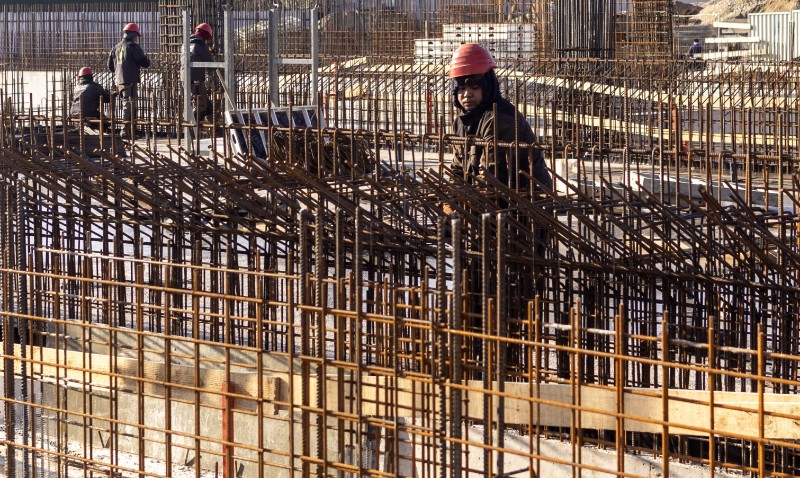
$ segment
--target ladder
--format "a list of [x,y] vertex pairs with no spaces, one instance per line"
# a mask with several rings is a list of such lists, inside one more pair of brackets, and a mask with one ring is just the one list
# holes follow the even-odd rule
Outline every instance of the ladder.
[[183,81],[184,97],[184,120],[187,124],[184,128],[184,143],[187,150],[191,149],[191,140],[190,136],[191,128],[188,124],[194,123],[194,115],[191,98],[191,68],[196,67],[222,70],[226,95],[231,108],[235,109],[235,78],[232,31],[232,18],[230,4],[226,4],[224,8],[223,21],[223,49],[223,61],[200,62],[190,60],[189,45],[189,38],[191,34],[190,12],[188,7],[184,8],[182,13],[183,19],[183,71],[185,72]]
[[310,24],[311,30],[311,58],[280,58],[279,54],[278,23],[278,5],[274,4],[268,11],[269,82],[269,97],[273,106],[280,106],[279,77],[279,65],[311,65],[311,90],[312,94],[311,105],[316,104],[317,100],[318,88],[319,43],[318,19],[320,8],[318,3],[311,11]]

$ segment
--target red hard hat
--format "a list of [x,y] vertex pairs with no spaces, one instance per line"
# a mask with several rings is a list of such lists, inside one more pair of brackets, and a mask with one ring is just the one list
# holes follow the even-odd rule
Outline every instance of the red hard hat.
[[467,43],[460,46],[453,54],[450,64],[449,78],[456,78],[470,75],[483,74],[496,67],[497,65],[489,51],[479,44],[475,43]]
[[210,25],[206,23],[201,23],[195,27],[195,32],[200,32],[205,33],[204,38],[207,36],[207,40],[213,38],[213,31]]
[[93,76],[93,73],[90,67],[84,67],[79,70],[78,77],[87,76]]
[[138,25],[135,23],[129,23],[123,28],[123,32],[133,32],[137,34],[138,36],[142,36],[141,35]]

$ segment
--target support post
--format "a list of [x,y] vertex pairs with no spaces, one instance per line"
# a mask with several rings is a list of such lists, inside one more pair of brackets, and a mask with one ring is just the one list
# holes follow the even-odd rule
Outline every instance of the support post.
[[222,394],[222,420],[223,462],[223,478],[229,478],[235,476],[234,471],[233,447],[227,443],[234,441],[233,416],[233,411],[234,398],[227,395],[234,392],[234,385],[228,382],[224,382],[221,387]]
[[319,3],[311,10],[311,23],[310,27],[311,31],[311,96],[311,105],[316,105],[319,92],[318,76],[319,66],[319,37],[318,24],[320,8]]
[[311,58],[295,58],[283,59],[279,58],[278,11],[278,5],[274,5],[268,11],[268,57],[269,79],[269,95],[272,106],[280,107],[279,69],[280,65],[290,64],[297,65],[310,65],[310,105],[316,104],[319,88],[318,72],[319,68],[319,38],[318,23],[319,5],[310,10]]
[[229,101],[234,104],[230,105],[231,109],[236,109],[236,86],[235,73],[234,50],[234,45],[232,21],[231,7],[230,2],[224,6],[223,18],[224,32],[223,31],[224,45],[224,58],[225,80]]
[[268,39],[269,67],[269,99],[273,106],[280,106],[279,95],[279,76],[277,66],[278,46],[277,23],[277,5],[273,5],[268,11]]
[[[223,14],[223,61],[197,62],[190,61],[190,50],[189,39],[191,32],[189,8],[183,8],[183,30],[184,34],[182,62],[184,98],[184,111],[183,118],[186,123],[191,123],[195,121],[192,103],[191,82],[191,74],[190,69],[194,67],[224,70],[223,79],[223,84],[231,109],[236,109],[235,98],[235,67],[233,50],[234,46],[231,23],[232,19],[230,5],[226,5]],[[184,126],[184,145],[187,151],[191,151],[192,144],[191,139],[191,126]]]
[[[182,62],[183,80],[184,102],[184,111],[183,118],[185,123],[189,123],[194,121],[193,114],[191,92],[191,82],[189,42],[190,33],[189,14],[189,8],[185,7],[182,12],[183,18],[183,49]],[[191,150],[191,129],[188,125],[183,128],[184,140],[184,145],[187,151]]]

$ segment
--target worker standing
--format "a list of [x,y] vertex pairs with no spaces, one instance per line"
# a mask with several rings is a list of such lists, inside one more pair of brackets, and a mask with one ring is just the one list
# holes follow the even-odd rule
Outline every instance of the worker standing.
[[[110,51],[108,65],[109,70],[115,74],[115,84],[117,92],[124,103],[123,110],[123,120],[130,121],[136,118],[136,99],[138,95],[138,85],[140,81],[140,69],[150,67],[150,60],[138,44],[141,34],[138,25],[134,23],[128,23],[123,30],[123,39]],[[123,128],[123,136],[125,136],[128,129],[135,130],[135,126],[131,123],[129,128]]]
[[[463,137],[473,137],[476,141],[455,145],[452,166],[453,173],[469,183],[479,176],[492,176],[500,182],[521,193],[530,194],[531,190],[552,189],[552,180],[541,151],[530,147],[535,143],[535,136],[524,115],[501,95],[499,82],[495,73],[496,63],[489,51],[479,44],[469,43],[460,46],[452,56],[449,73],[454,104],[458,113],[454,122],[454,134]],[[510,336],[520,336],[519,323],[524,311],[526,300],[532,300],[538,289],[543,289],[542,272],[538,259],[536,268],[532,269],[530,260],[506,262],[507,301],[505,331]],[[481,298],[482,279],[480,270],[487,265],[476,258],[469,258],[468,262],[470,293],[471,328],[479,333],[485,325],[480,318],[487,305]],[[517,257],[542,258],[546,253],[547,230],[537,224],[532,242],[523,248],[508,252]],[[507,367],[523,367],[525,358],[521,346],[513,345],[507,348]],[[497,209],[508,209],[522,224],[531,222],[530,215],[514,213],[513,204],[497,199]],[[482,344],[474,339],[472,343],[473,357],[477,364],[481,364]],[[450,205],[444,207],[445,213],[451,212]],[[536,179],[533,185],[529,178]]]
[[700,43],[699,39],[694,39],[692,45],[688,51],[688,57],[691,61],[690,64],[690,68],[697,70],[702,70],[704,67],[704,62],[702,56],[703,48]]
[[101,99],[103,103],[109,103],[110,99],[109,91],[99,84],[94,81],[92,70],[88,67],[82,67],[77,75],[78,83],[73,91],[72,102],[70,108],[70,118],[98,119],[101,115],[100,108]]
[[694,39],[692,45],[689,49],[688,54],[688,59],[700,59],[703,51],[702,45],[700,43],[699,39]]
[[531,144],[535,143],[535,136],[524,116],[508,101],[501,96],[499,83],[494,71],[496,64],[492,56],[482,45],[469,43],[460,46],[452,56],[449,73],[454,103],[459,113],[455,120],[454,131],[459,136],[473,136],[487,141],[487,145],[476,144],[456,149],[452,169],[469,182],[469,176],[485,172],[491,174],[503,183],[514,189],[523,190],[529,188],[526,172],[549,190],[552,186],[552,181],[541,152],[534,149],[532,166],[527,154],[516,154],[514,148],[504,147],[494,151],[492,143],[496,137],[498,142]]
[[[191,92],[193,100],[195,118],[197,121],[212,120],[212,111],[208,89],[206,84],[207,78],[207,68],[192,67],[190,72]],[[190,62],[209,62],[213,60],[213,53],[207,43],[213,39],[213,31],[210,25],[206,23],[201,23],[195,27],[194,34],[189,37],[189,58]],[[181,78],[183,79],[185,74],[182,60],[181,65]]]

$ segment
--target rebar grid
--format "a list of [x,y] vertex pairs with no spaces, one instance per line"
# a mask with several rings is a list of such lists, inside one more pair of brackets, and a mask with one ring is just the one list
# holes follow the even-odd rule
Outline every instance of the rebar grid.
[[[167,121],[140,122],[143,129],[165,129],[168,139],[147,138],[124,154],[91,147],[88,133],[64,134],[71,125],[60,118],[3,115],[3,151],[3,306],[5,363],[7,451],[61,471],[70,466],[163,476],[146,458],[204,468],[245,466],[249,473],[395,475],[511,471],[521,460],[541,475],[554,466],[624,475],[626,451],[644,451],[673,460],[748,471],[756,475],[796,473],[795,436],[784,424],[795,416],[796,403],[772,407],[797,391],[797,214],[797,179],[763,183],[767,198],[779,187],[787,204],[776,210],[736,194],[736,181],[756,184],[757,168],[776,168],[753,154],[743,171],[723,161],[698,164],[717,182],[685,192],[665,182],[648,192],[631,177],[691,166],[685,151],[594,148],[562,176],[558,160],[574,152],[554,141],[545,146],[559,193],[539,195],[515,191],[486,176],[469,183],[450,176],[447,152],[458,137],[341,129],[241,128],[248,138],[263,130],[270,160],[231,154],[229,127],[208,156],[192,154],[169,142],[179,127]],[[583,464],[578,447],[568,459],[543,452],[546,436],[615,450],[620,458],[604,466]],[[513,429],[530,438],[524,450],[504,444],[501,431]],[[20,415],[41,423],[24,443]],[[442,221],[445,201],[456,209],[458,219]],[[791,159],[772,173],[790,176],[796,167]],[[257,434],[244,422],[255,417],[266,425]],[[208,415],[231,425],[204,426]],[[20,379],[30,390],[8,393]],[[470,426],[483,422],[483,438]],[[30,134],[35,123],[45,132]]]
[[665,53],[671,51],[673,42],[672,34],[673,14],[673,2],[661,0],[624,0],[616,2],[616,11],[617,16],[614,20],[614,43],[616,47],[615,52],[617,58],[654,59],[662,59]]
[[[264,2],[235,2],[237,102],[249,125],[196,125],[193,153],[179,147],[182,125],[175,55],[181,8],[192,3],[192,20],[220,23],[216,2],[137,2],[135,18],[121,17],[122,6],[58,4],[4,10],[6,20],[26,35],[5,34],[9,50],[0,113],[0,307],[3,333],[4,449],[7,476],[67,475],[178,476],[189,466],[192,476],[441,476],[605,474],[642,477],[635,456],[657,456],[664,476],[688,473],[687,463],[722,473],[733,469],[755,476],[798,476],[798,278],[797,72],[787,63],[690,63],[663,58],[669,39],[663,2],[633,2],[611,39],[610,19],[601,15],[592,32],[560,29],[547,8],[532,2],[446,2],[442,9],[357,10],[346,2],[323,2],[321,92],[310,92],[306,68],[286,68],[281,77],[281,103],[291,107],[317,102],[317,116],[327,121],[326,130],[253,126],[254,110],[269,105]],[[528,117],[539,143],[502,145],[528,152],[542,148],[556,179],[554,193],[516,191],[485,175],[466,182],[449,174],[451,147],[465,141],[449,134],[454,109],[445,67],[449,52],[416,52],[418,39],[437,40],[518,24],[535,26],[513,57],[495,43],[503,91]],[[113,104],[101,122],[64,118],[74,70],[87,64],[100,70],[121,25],[133,19],[154,33],[144,46],[156,63],[144,76],[136,127],[145,137],[134,144],[118,139],[120,104]],[[286,1],[281,14],[283,56],[307,56],[308,4]],[[82,12],[88,22],[73,44],[79,58],[31,39]],[[27,68],[50,70],[42,101],[25,89]],[[577,19],[614,10],[608,3],[562,4]],[[233,134],[253,152],[260,141],[266,157],[234,153]],[[223,93],[216,87],[212,96],[219,119]],[[631,55],[637,60],[575,59]],[[603,460],[593,460],[594,449],[607,450]],[[89,133],[90,124],[109,134]],[[445,203],[457,212],[446,218]]]
[[[231,3],[236,71],[240,74],[236,91],[263,92],[269,75],[267,16],[271,9],[279,18],[278,52],[285,58],[310,57],[310,24],[317,21],[320,30],[321,60],[323,64],[343,64],[359,59],[397,64],[444,65],[457,44],[470,41],[483,43],[494,53],[501,66],[512,68],[532,62],[550,63],[552,59],[582,57],[661,59],[671,43],[668,2],[615,3],[607,0],[589,3],[562,1],[556,5],[532,1],[477,1],[449,0],[435,1],[397,0],[390,6],[359,2],[335,1],[313,2],[302,1],[268,2],[242,0]],[[164,96],[168,111],[180,104],[177,72],[182,34],[182,9],[189,7],[192,25],[205,21],[221,34],[223,2],[208,0],[186,0],[121,2],[8,2],[1,13],[4,26],[0,41],[6,71],[67,71],[67,83],[81,67],[88,66],[101,75],[95,79],[111,87],[112,78],[106,74],[107,54],[120,37],[122,25],[135,21],[142,31],[141,46],[154,62],[142,77],[142,97]],[[303,95],[303,103],[310,103],[315,93],[307,92],[307,68],[299,68],[290,89]],[[212,43],[217,51],[223,52],[223,35],[217,34]],[[319,18],[311,18],[311,9],[319,2]]]

